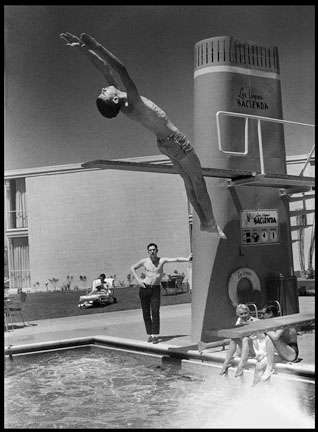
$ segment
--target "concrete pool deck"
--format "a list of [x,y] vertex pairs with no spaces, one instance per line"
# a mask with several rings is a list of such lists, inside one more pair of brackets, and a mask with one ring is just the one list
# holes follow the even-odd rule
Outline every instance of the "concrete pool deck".
[[[14,347],[76,338],[81,338],[98,336],[122,339],[139,346],[146,340],[146,336],[142,316],[141,309],[129,310],[67,317],[34,321],[29,322],[27,326],[15,328],[5,333],[5,347],[10,346]],[[196,358],[196,353],[199,353],[197,343],[191,340],[191,303],[163,306],[160,308],[161,322],[160,343],[156,345],[150,344],[154,348],[174,347],[183,351],[190,351]],[[314,332],[300,334],[298,340],[301,362],[294,364],[314,370],[315,358],[315,336]],[[315,313],[315,297],[309,296],[299,297],[301,313]],[[221,346],[204,349],[204,353],[212,353],[222,361],[227,350]]]

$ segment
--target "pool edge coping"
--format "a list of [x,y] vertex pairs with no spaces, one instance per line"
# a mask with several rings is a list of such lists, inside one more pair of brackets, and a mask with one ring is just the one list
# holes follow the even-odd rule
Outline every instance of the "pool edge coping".
[[[166,355],[172,358],[177,358],[181,360],[200,360],[204,365],[204,362],[220,364],[224,362],[224,355],[218,352],[208,353],[210,352],[202,352],[192,349],[186,349],[186,347],[159,342],[158,344],[153,344],[139,340],[101,335],[79,337],[52,341],[38,342],[29,344],[19,345],[9,345],[5,347],[5,356],[12,356],[15,354],[24,354],[66,348],[73,348],[81,346],[94,345],[102,344],[126,350],[140,351],[146,353],[151,353],[159,355]],[[315,380],[315,364],[304,363],[301,365],[298,363],[276,363],[277,372],[282,372],[289,375],[295,375]],[[246,367],[251,368],[255,366],[255,359],[248,359]]]

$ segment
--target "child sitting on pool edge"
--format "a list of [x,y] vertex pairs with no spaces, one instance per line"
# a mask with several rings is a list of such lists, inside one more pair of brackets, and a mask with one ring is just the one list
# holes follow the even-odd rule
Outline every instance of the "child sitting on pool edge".
[[[248,335],[242,338],[234,338],[230,340],[229,349],[222,367],[220,374],[223,375],[227,373],[230,366],[232,366],[235,353],[238,347],[240,351],[240,360],[237,368],[235,373],[235,377],[241,376],[243,373],[243,369],[246,364],[250,351],[254,352],[253,351],[252,341]],[[236,320],[235,326],[240,326],[245,325],[258,320],[250,315],[250,311],[247,305],[243,304],[239,304],[236,308],[237,322]]]

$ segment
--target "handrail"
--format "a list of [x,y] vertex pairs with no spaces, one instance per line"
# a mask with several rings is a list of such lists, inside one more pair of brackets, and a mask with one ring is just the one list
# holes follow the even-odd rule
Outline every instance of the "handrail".
[[307,167],[308,163],[309,163],[312,156],[315,150],[315,142],[311,150],[308,155],[304,165],[299,175],[299,176],[303,176],[304,174],[304,172]]
[[248,302],[250,303],[246,303],[246,305],[249,307],[250,306],[254,308],[255,313],[255,317],[258,318],[258,310],[256,304],[254,303]]
[[277,300],[272,301],[277,305],[278,309],[278,312],[281,317],[282,315],[281,306],[279,301]]
[[[236,116],[237,113],[228,112],[224,111],[218,111],[216,114],[216,122],[217,130],[218,142],[219,150],[224,153],[233,155],[238,156],[246,156],[248,153],[248,117],[246,117],[244,133],[244,138],[245,136],[244,143],[244,152],[237,152],[229,151],[222,149],[221,139],[221,135],[219,118],[221,114],[223,114],[231,116]],[[243,117],[240,115],[238,115],[238,117]]]
[[[236,156],[246,156],[248,153],[248,119],[253,119],[257,120],[257,125],[258,139],[260,162],[261,174],[265,174],[264,159],[262,138],[261,129],[261,121],[267,121],[275,123],[286,124],[295,124],[303,126],[307,126],[315,128],[315,125],[305,123],[286,120],[254,115],[234,112],[224,111],[218,111],[216,114],[216,119],[218,142],[218,146],[220,151],[226,154],[230,154]],[[245,138],[244,143],[244,152],[236,152],[225,150],[222,147],[220,125],[220,115],[225,115],[234,117],[245,118],[245,130],[244,134]],[[315,146],[314,146],[310,153],[311,156],[313,152],[315,147]]]

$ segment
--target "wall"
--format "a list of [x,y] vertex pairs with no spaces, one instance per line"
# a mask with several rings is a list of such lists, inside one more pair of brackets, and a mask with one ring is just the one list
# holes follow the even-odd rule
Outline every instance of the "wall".
[[[39,281],[41,288],[45,281],[54,277],[59,279],[59,284],[69,275],[74,275],[74,281],[80,275],[85,275],[89,281],[102,272],[109,274],[116,274],[119,279],[126,279],[130,266],[146,255],[146,245],[150,242],[157,242],[160,256],[186,256],[190,253],[186,194],[181,178],[177,175],[109,170],[96,170],[36,176],[27,178],[26,182],[29,222],[30,263],[31,269],[32,285]],[[186,272],[187,264],[174,263],[166,266],[166,272],[171,272],[175,269]]]

